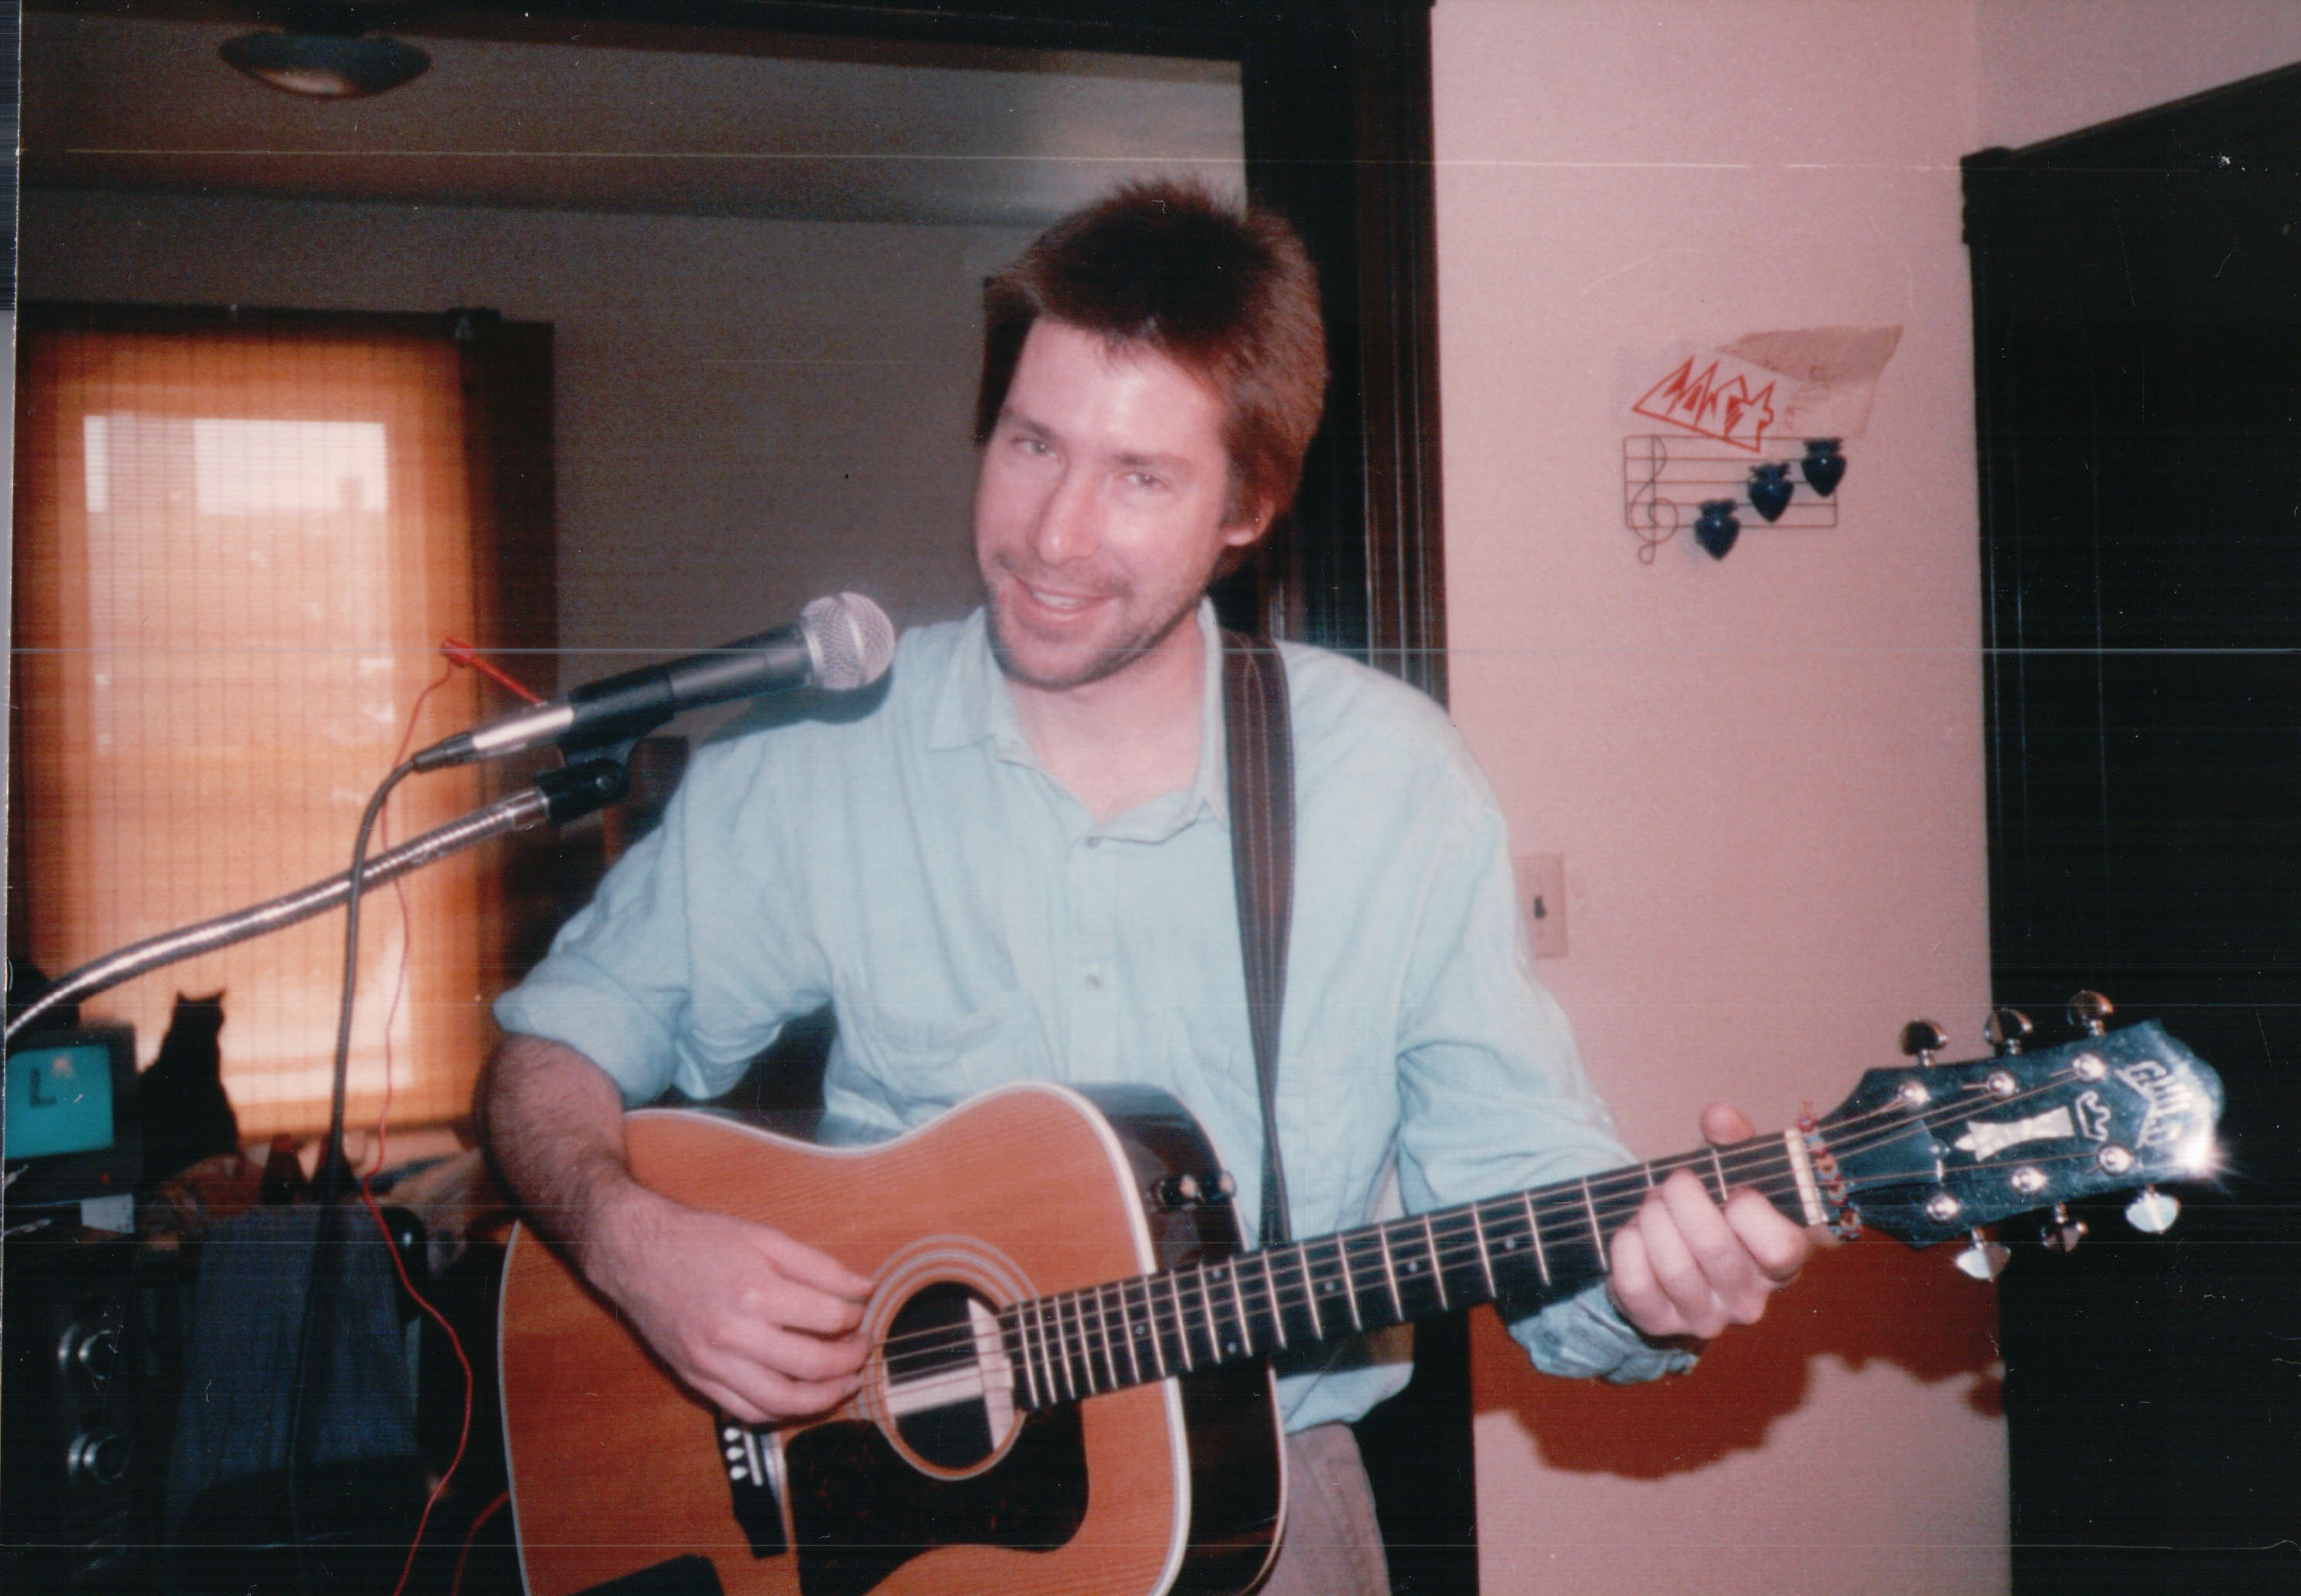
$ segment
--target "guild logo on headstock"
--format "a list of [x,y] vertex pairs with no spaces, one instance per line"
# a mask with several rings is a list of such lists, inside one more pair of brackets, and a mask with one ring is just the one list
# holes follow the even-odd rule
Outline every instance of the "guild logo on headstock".
[[2075,1101],[2074,1107],[2078,1131],[2086,1139],[2097,1142],[2106,1142],[2113,1116],[2112,1111],[2096,1091],[2089,1089],[2079,1094]]
[[2145,1059],[2115,1071],[2116,1077],[2130,1087],[2146,1106],[2141,1127],[2134,1137],[2139,1148],[2169,1148],[2181,1141],[2187,1131],[2195,1104],[2195,1094],[2188,1082],[2155,1059]]

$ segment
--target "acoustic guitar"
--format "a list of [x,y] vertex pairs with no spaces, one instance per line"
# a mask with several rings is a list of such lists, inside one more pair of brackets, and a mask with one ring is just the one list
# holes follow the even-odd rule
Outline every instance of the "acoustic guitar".
[[635,1175],[667,1198],[782,1228],[874,1279],[865,1326],[875,1349],[859,1393],[828,1416],[769,1427],[731,1421],[681,1387],[554,1250],[520,1231],[507,1256],[501,1305],[502,1391],[521,1561],[531,1595],[899,1596],[903,1593],[1238,1592],[1254,1583],[1276,1546],[1286,1492],[1269,1358],[1331,1340],[1485,1302],[1526,1312],[1603,1274],[1606,1241],[1670,1172],[1689,1169],[1716,1195],[1750,1187],[1800,1223],[1872,1227],[1920,1247],[1970,1235],[1965,1266],[1987,1276],[2004,1255],[1979,1226],[2103,1191],[2146,1188],[2127,1212],[2143,1228],[2163,1229],[2176,1205],[2155,1183],[2210,1177],[2223,1090],[2212,1069],[2151,1023],[2038,1051],[1966,1063],[1870,1071],[1839,1108],[1781,1132],[1267,1249],[1243,1250],[1226,1180],[1188,1112],[1156,1090],[1023,1084],[995,1091],[897,1140],[862,1149],[817,1148],[693,1109],[639,1111],[626,1126]]

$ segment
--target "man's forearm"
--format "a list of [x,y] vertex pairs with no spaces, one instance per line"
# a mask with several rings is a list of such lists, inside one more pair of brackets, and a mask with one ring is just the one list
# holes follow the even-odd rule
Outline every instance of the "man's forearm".
[[622,1096],[607,1074],[577,1049],[540,1038],[517,1034],[508,1037],[489,1064],[476,1100],[481,1132],[498,1177],[518,1199],[531,1224],[581,1258],[589,1251],[600,1219],[615,1199],[634,1190],[624,1150]]

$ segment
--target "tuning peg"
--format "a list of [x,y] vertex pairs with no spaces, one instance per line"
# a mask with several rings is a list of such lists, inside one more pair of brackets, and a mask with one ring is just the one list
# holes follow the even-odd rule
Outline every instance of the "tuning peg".
[[2010,1250],[1978,1226],[1970,1231],[1970,1245],[1956,1255],[1954,1261],[1958,1268],[1972,1279],[1985,1283],[1994,1281],[2004,1270],[2010,1260]]
[[2113,1006],[2106,997],[2096,991],[2087,990],[2076,993],[2069,1001],[2068,1013],[2071,1020],[2088,1035],[2098,1037],[2105,1033],[2108,1021],[2114,1013]]
[[2055,1202],[2052,1209],[2051,1222],[2043,1227],[2040,1239],[2045,1248],[2065,1253],[2072,1252],[2088,1233],[2088,1227],[2084,1221],[2072,1218],[2064,1204]]
[[2179,1200],[2159,1191],[2153,1186],[2145,1186],[2123,1212],[2127,1222],[2136,1229],[2150,1234],[2163,1234],[2174,1224],[2180,1211]]
[[1984,1036],[1995,1055],[2007,1057],[2020,1054],[2027,1039],[2035,1030],[2031,1022],[2021,1010],[2008,1007],[1999,1007],[1992,1010],[1983,1027]]
[[1935,1054],[1946,1045],[1946,1035],[1935,1022],[1928,1019],[1916,1019],[1904,1025],[1900,1037],[1900,1050],[1916,1060],[1920,1066],[1933,1066],[1937,1062]]

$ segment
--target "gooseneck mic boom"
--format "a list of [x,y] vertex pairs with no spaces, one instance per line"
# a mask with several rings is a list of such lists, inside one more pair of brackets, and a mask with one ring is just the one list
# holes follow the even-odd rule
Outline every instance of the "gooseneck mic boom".
[[519,752],[550,741],[570,754],[617,743],[643,734],[687,709],[764,693],[810,686],[840,692],[870,685],[885,673],[894,656],[895,631],[885,614],[868,598],[849,593],[817,598],[804,608],[800,622],[662,665],[642,667],[575,689],[559,698],[443,740],[416,754],[411,763],[420,772]]

